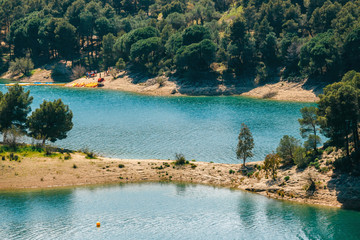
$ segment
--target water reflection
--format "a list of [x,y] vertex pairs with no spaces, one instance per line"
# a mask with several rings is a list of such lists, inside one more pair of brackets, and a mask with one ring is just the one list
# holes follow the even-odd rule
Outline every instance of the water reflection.
[[[72,197],[73,189],[67,189],[65,190],[35,191],[29,192],[16,192],[0,193],[0,216],[2,216],[2,220],[0,235],[0,239],[6,239],[7,235],[2,236],[1,232],[9,232],[14,238],[22,236],[36,236],[38,231],[33,229],[42,228],[49,222],[53,222],[53,215],[57,216],[57,220],[61,222],[69,216],[72,210]],[[54,228],[56,224],[54,221]]]
[[[145,183],[141,184],[129,184],[60,190],[17,193],[0,193],[0,239],[107,239],[240,239],[357,239],[360,234],[360,212],[316,207],[273,200],[259,195],[245,192],[199,185],[194,185],[162,183]],[[101,228],[97,229],[94,224],[99,220],[102,224]]]

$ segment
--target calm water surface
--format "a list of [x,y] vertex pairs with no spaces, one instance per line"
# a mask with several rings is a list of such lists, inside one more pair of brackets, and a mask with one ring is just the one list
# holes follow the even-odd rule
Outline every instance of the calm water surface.
[[[136,95],[117,91],[61,88],[32,86],[24,88],[31,90],[31,94],[34,98],[33,109],[37,108],[44,99],[49,100],[60,98],[69,105],[74,114],[74,128],[69,133],[67,139],[56,142],[56,145],[72,149],[78,149],[86,147],[104,156],[124,158],[156,158],[163,159],[174,158],[174,153],[182,153],[189,159],[230,163],[238,163],[235,154],[238,133],[243,122],[249,126],[253,134],[255,141],[254,157],[252,161],[262,160],[265,155],[276,149],[281,137],[286,134],[300,138],[298,120],[300,116],[299,109],[312,104],[270,101],[239,97],[157,97]],[[6,87],[2,84],[0,91],[6,91]]]
[[[348,240],[360,238],[360,212],[348,211],[337,209],[316,207],[273,200],[262,196],[245,192],[199,185],[149,184],[128,184],[120,186],[114,186],[60,190],[51,190],[36,192],[0,193],[0,239],[344,239]],[[94,227],[97,221],[101,222],[101,228]]]

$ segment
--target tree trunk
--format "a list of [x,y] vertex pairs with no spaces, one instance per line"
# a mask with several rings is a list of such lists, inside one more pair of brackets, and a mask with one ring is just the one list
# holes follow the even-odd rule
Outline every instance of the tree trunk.
[[3,133],[3,142],[5,145],[7,138],[7,133],[6,129]]
[[43,138],[42,145],[44,148],[45,146],[46,138]]
[[316,136],[317,138],[316,131],[316,126],[313,125],[313,129],[315,138],[314,145],[314,150],[317,154],[318,151],[317,150],[317,140]]
[[347,157],[351,156],[350,155],[349,150],[349,143],[348,134],[346,134],[346,147]]
[[359,150],[359,136],[357,126],[357,125],[356,123],[353,129],[353,136],[355,148],[355,151],[358,152]]

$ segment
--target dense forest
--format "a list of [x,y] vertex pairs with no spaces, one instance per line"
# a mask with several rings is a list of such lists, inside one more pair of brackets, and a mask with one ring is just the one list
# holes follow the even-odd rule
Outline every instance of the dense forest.
[[10,62],[27,56],[37,66],[55,60],[63,59],[88,68],[106,69],[112,66],[125,67],[153,75],[172,75],[187,72],[210,72],[218,75],[236,77],[244,75],[251,76],[259,82],[264,82],[274,77],[291,80],[309,78],[330,81],[339,80],[349,70],[360,71],[360,1],[300,0],[180,0],[173,1],[157,0],[0,0],[1,48],[1,58],[0,67],[3,72],[7,70]]

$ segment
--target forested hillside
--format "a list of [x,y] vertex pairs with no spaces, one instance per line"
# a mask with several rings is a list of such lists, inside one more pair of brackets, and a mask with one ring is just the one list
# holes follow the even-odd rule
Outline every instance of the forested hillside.
[[1,72],[7,71],[10,62],[17,58],[30,57],[36,66],[55,60],[63,59],[88,68],[105,69],[112,66],[124,67],[124,63],[131,71],[141,71],[153,75],[180,75],[185,72],[212,72],[218,75],[237,77],[244,75],[251,76],[259,82],[264,82],[275,76],[290,80],[304,79],[308,77],[328,81],[340,80],[344,73],[350,70],[360,70],[360,1],[300,0],[179,0],[173,1],[157,0],[0,0],[1,48]]

